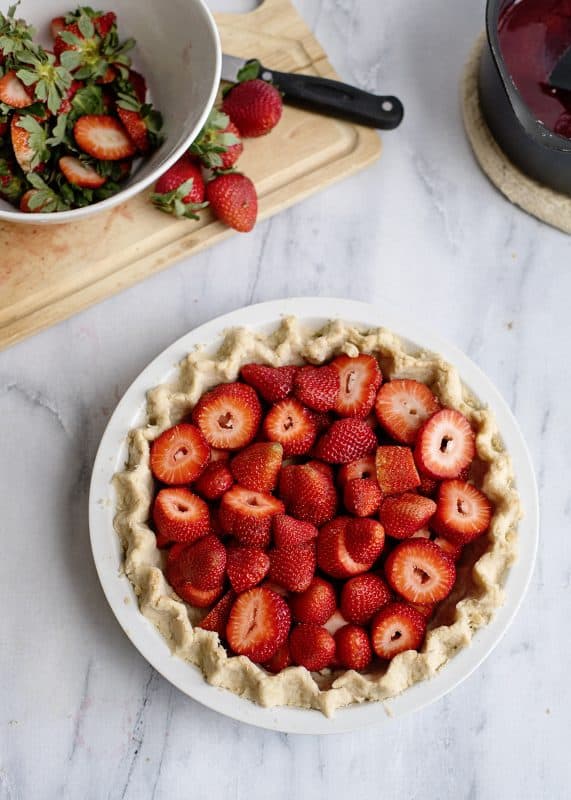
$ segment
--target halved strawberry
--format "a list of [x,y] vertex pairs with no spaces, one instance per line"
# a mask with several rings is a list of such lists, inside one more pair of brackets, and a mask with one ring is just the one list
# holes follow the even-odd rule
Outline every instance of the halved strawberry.
[[418,431],[423,423],[439,410],[440,404],[437,398],[425,384],[414,380],[406,379],[396,379],[384,384],[378,393],[375,403],[375,412],[381,425],[388,434],[399,442],[406,444],[414,444]]
[[433,415],[422,427],[418,433],[414,453],[415,460],[420,470],[433,478],[456,478],[472,461],[475,455],[475,434],[465,416],[453,409],[445,408]]
[[317,541],[317,564],[322,571],[334,578],[344,578],[366,572],[370,569],[371,564],[357,562],[349,555],[346,543],[346,530],[351,517],[337,517],[326,524],[320,529]]
[[270,558],[266,553],[259,549],[247,547],[237,547],[228,550],[226,570],[232,587],[236,593],[240,593],[257,585],[264,579],[270,568]]
[[366,630],[361,626],[354,624],[349,624],[342,627],[335,633],[334,637],[336,650],[335,651],[336,660],[344,669],[363,670],[370,664],[372,657],[372,650],[370,641]]
[[343,497],[345,507],[349,513],[362,517],[370,516],[378,510],[382,499],[382,494],[377,482],[376,478],[358,478],[345,482]]
[[99,174],[94,168],[87,164],[72,156],[65,156],[59,159],[58,165],[61,171],[68,182],[79,187],[95,189],[99,188],[105,184],[107,179]]
[[489,526],[492,514],[492,505],[488,498],[483,493],[470,483],[458,480],[446,480],[441,483],[438,491],[436,512],[431,523],[431,527],[435,532],[458,545],[464,545],[474,540],[486,532]]
[[319,412],[325,412],[333,409],[340,387],[339,376],[336,370],[328,365],[319,367],[308,365],[297,370],[294,379],[294,393],[298,400],[305,406]]
[[385,498],[380,506],[379,518],[385,529],[386,534],[398,539],[406,539],[425,526],[436,512],[436,504],[431,499],[409,492],[399,495]]
[[280,673],[284,669],[291,666],[292,662],[289,648],[289,644],[286,640],[278,649],[269,661],[263,666],[269,671],[276,674]]
[[276,593],[264,587],[255,587],[238,596],[230,612],[226,630],[226,638],[232,650],[238,654],[247,656],[254,662],[263,663],[271,659],[278,649],[287,639],[291,622],[291,613],[285,600]]
[[279,442],[283,447],[284,457],[306,454],[312,447],[317,434],[316,424],[311,412],[307,409],[295,398],[287,398],[272,406],[265,418],[263,424],[264,437],[270,441]]
[[385,533],[382,525],[378,522],[372,519],[366,518],[351,518],[348,522],[345,531],[345,543],[348,554],[355,561],[359,563],[368,563],[370,566],[379,557],[384,547],[385,541]]
[[389,604],[383,608],[374,616],[371,627],[371,640],[373,649],[377,656],[383,659],[391,659],[398,654],[410,650],[418,650],[422,643],[426,632],[426,620],[420,612],[410,605],[398,602]]
[[[32,161],[36,153],[30,143],[30,133],[19,125],[24,116],[15,112],[12,116],[10,127],[10,132],[12,148],[17,162],[23,172],[27,173],[32,170]],[[28,190],[32,192],[38,190]]]
[[204,470],[195,483],[193,489],[206,499],[212,501],[220,499],[226,491],[230,489],[234,483],[234,479],[227,461],[216,460],[207,464]]
[[337,506],[337,495],[331,475],[324,471],[317,462],[309,462],[303,465],[290,465],[282,470],[280,478],[280,493],[285,503],[287,513],[299,520],[311,523],[319,527],[334,517]]
[[333,585],[321,577],[316,576],[311,581],[308,587],[302,592],[294,594],[289,598],[289,602],[293,617],[297,622],[311,622],[322,625],[329,619],[336,609],[336,594]]
[[281,513],[285,511],[283,502],[270,494],[253,491],[239,485],[235,485],[222,496],[220,508],[220,521],[225,532],[232,534],[241,545],[263,548],[267,547],[270,541],[270,534],[272,518],[275,514]]
[[276,487],[283,456],[283,448],[281,444],[273,442],[259,442],[250,445],[237,454],[231,462],[231,470],[236,482],[249,489],[262,492],[270,492]]
[[347,418],[336,420],[320,438],[316,445],[315,452],[316,456],[327,463],[340,464],[345,464],[365,456],[373,451],[377,444],[376,436],[369,426],[363,420],[355,418]]
[[33,97],[30,92],[18,77],[14,70],[10,70],[3,75],[0,79],[0,100],[7,105],[13,108],[24,108],[30,106],[34,101]]
[[132,109],[125,109],[118,105],[116,109],[119,117],[128,135],[134,144],[138,152],[144,154],[148,153],[151,147],[147,126],[145,120],[140,112]]
[[375,459],[374,455],[367,455],[362,458],[354,460],[341,466],[338,473],[338,484],[343,487],[349,480],[359,479],[376,478],[376,474]]
[[293,390],[294,378],[299,368],[294,366],[273,367],[252,363],[243,366],[240,372],[241,378],[255,389],[269,403],[277,403],[289,396]]
[[374,406],[377,391],[382,381],[382,375],[377,362],[373,355],[361,354],[356,357],[352,357],[345,355],[338,356],[331,363],[331,367],[338,372],[340,387],[334,405],[334,409],[340,416],[366,418]]
[[76,143],[81,150],[95,158],[102,161],[113,161],[126,159],[135,155],[136,148],[121,123],[115,118],[108,115],[93,115],[87,114],[80,117],[75,123],[73,131]]
[[151,444],[150,464],[151,470],[156,478],[164,483],[171,484],[180,484],[189,483],[197,479],[206,467],[210,456],[210,448],[199,429],[194,425],[186,423],[180,423],[165,431]]
[[220,598],[223,592],[223,586],[221,585],[212,589],[203,590],[194,586],[189,582],[183,582],[175,586],[169,578],[167,567],[167,578],[173,587],[178,596],[190,605],[199,608],[208,608]]
[[412,452],[409,448],[405,447],[387,445],[378,447],[375,458],[377,480],[383,495],[399,494],[414,489],[420,485],[420,478],[416,468]]
[[454,561],[458,561],[462,554],[463,546],[460,544],[455,543],[441,536],[438,536],[432,540],[437,545]]
[[428,539],[420,538],[411,538],[398,544],[389,555],[385,564],[385,575],[391,587],[409,602],[418,603],[438,603],[449,595],[453,587],[456,577],[454,562],[436,545]]
[[195,542],[185,547],[178,557],[169,567],[169,574],[174,587],[187,582],[193,585],[197,590],[212,590],[221,585],[224,577],[227,557],[225,548],[218,538],[212,535],[206,535]]
[[296,664],[304,667],[310,671],[319,671],[329,666],[335,657],[335,641],[329,632],[323,627],[314,623],[300,623],[292,629],[289,639],[289,644],[292,661]]
[[340,610],[347,621],[364,625],[368,623],[374,614],[381,608],[391,602],[392,595],[388,587],[382,578],[372,573],[366,573],[349,579],[342,588],[340,600]]
[[269,574],[269,579],[291,592],[304,592],[310,585],[316,570],[316,551],[314,542],[309,542],[295,548],[279,549],[274,549],[269,552],[270,563]]
[[262,412],[260,402],[255,391],[249,386],[239,383],[220,384],[202,396],[193,410],[193,418],[211,447],[230,450],[241,449],[251,442],[257,432]]
[[209,509],[206,503],[187,489],[182,487],[162,489],[156,496],[153,507],[153,519],[159,533],[172,541],[181,542],[192,542],[207,534],[210,529]]
[[272,519],[272,527],[273,539],[275,547],[279,549],[297,547],[318,537],[318,531],[317,527],[309,522],[299,520],[291,516],[284,514],[276,514]]

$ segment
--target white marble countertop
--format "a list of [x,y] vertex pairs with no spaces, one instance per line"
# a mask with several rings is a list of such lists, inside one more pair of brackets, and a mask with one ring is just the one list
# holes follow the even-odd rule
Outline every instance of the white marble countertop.
[[[1,800],[117,798],[322,798],[367,797],[553,799],[569,797],[569,718],[571,714],[569,608],[571,590],[570,389],[571,240],[511,207],[480,174],[465,139],[457,100],[460,69],[482,24],[484,2],[459,1],[296,0],[344,78],[371,90],[402,96],[407,112],[403,127],[384,136],[384,155],[376,165],[262,224],[250,235],[238,236],[0,354],[1,473],[0,780]],[[494,380],[518,418],[534,458],[542,500],[543,536],[532,587],[513,626],[487,662],[455,692],[422,712],[376,730],[319,738],[275,734],[235,723],[196,704],[157,675],[122,633],[103,597],[91,559],[87,523],[88,482],[97,444],[114,405],[139,371],[170,342],[209,318],[249,303],[295,295],[327,295],[388,302],[428,320],[433,328],[465,350]],[[218,1],[217,8],[239,4]]]

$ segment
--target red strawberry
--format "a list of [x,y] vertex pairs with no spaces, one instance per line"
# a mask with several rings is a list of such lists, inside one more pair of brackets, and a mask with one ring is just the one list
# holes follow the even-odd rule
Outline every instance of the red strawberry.
[[[64,31],[71,33],[80,40],[83,40],[84,38],[77,24],[75,22],[68,25],[64,25],[63,31],[59,31],[54,40],[53,49],[55,56],[59,59],[62,53],[69,50],[79,50],[79,43],[73,44],[64,41],[64,40],[60,34]],[[90,39],[90,46],[94,39]]]
[[281,118],[283,106],[280,92],[273,86],[265,81],[257,79],[242,82],[235,85],[225,97],[222,106],[223,111],[228,115],[238,128],[243,137],[255,137],[265,135],[275,127]]
[[386,534],[398,539],[406,539],[427,524],[436,511],[436,503],[430,499],[416,494],[407,492],[397,496],[386,498],[381,504],[379,518],[385,529]]
[[284,456],[301,455],[307,453],[313,445],[317,434],[317,428],[312,414],[294,398],[287,398],[273,405],[269,411],[263,423],[264,436],[269,440],[281,443],[283,447]]
[[475,435],[467,419],[459,412],[453,409],[446,408],[433,415],[422,427],[417,436],[414,454],[416,463],[421,471],[434,478],[456,478],[464,468],[470,464],[475,455]]
[[344,488],[344,504],[347,511],[358,516],[363,517],[371,516],[378,510],[382,499],[382,494],[375,478],[357,478],[346,482]]
[[30,92],[17,76],[15,70],[10,70],[3,75],[0,79],[0,100],[7,105],[13,108],[24,108],[30,106],[34,101]]
[[214,170],[229,170],[235,165],[243,151],[243,145],[238,128],[230,120],[228,116],[214,109],[211,113],[204,127],[191,146],[191,152],[199,157],[205,167]]
[[226,638],[232,650],[238,654],[248,656],[252,661],[263,663],[271,659],[287,638],[291,622],[290,610],[284,599],[274,592],[264,587],[255,587],[239,595],[231,609],[226,630]]
[[231,469],[236,482],[249,489],[262,492],[270,492],[276,487],[283,456],[283,448],[281,444],[269,442],[259,442],[248,446],[235,456],[231,463]]
[[399,494],[414,489],[420,485],[420,478],[414,462],[412,451],[408,447],[388,446],[381,446],[377,449],[375,459],[377,480],[383,495]]
[[236,593],[240,593],[259,584],[264,579],[270,568],[270,559],[266,553],[258,549],[246,547],[239,547],[228,550],[226,570],[232,587]]
[[59,159],[58,165],[61,171],[68,182],[79,187],[95,189],[99,188],[105,184],[107,179],[99,174],[94,168],[87,164],[72,156],[65,156]]
[[419,430],[423,423],[439,410],[440,405],[436,397],[426,385],[417,381],[408,379],[397,379],[384,384],[378,393],[375,404],[375,412],[381,425],[393,439],[405,444],[413,444]]
[[312,623],[300,623],[292,629],[289,639],[290,653],[294,663],[311,671],[319,671],[329,666],[335,657],[335,641],[329,632],[322,626]]
[[116,24],[116,14],[113,12],[103,12],[93,18],[93,22],[95,29],[101,38],[106,36]]
[[280,478],[280,492],[284,500],[288,514],[300,520],[311,523],[319,527],[334,517],[337,506],[337,496],[332,477],[321,469],[314,461],[303,465],[291,465],[282,470]]
[[277,674],[292,664],[291,656],[288,643],[286,640],[278,649],[272,657],[264,666],[268,671]]
[[364,354],[354,357],[343,355],[339,356],[331,362],[331,367],[338,372],[340,388],[333,408],[340,416],[366,418],[371,411],[374,405],[377,392],[382,380],[382,375],[377,362],[373,356]]
[[32,208],[30,204],[32,198],[39,194],[39,190],[35,189],[30,189],[23,194],[20,200],[19,208],[22,212],[29,213],[40,213],[43,208],[43,203],[36,207]]
[[225,594],[201,621],[197,626],[205,630],[218,633],[220,638],[225,637],[227,623],[231,608],[235,599],[235,593],[231,590]]
[[246,546],[264,548],[269,546],[271,523],[273,515],[284,512],[284,504],[278,499],[269,494],[249,490],[239,485],[235,485],[222,496],[220,508],[220,521],[225,532],[233,534],[239,543]]
[[335,611],[336,607],[336,597],[335,590],[332,584],[320,577],[314,577],[305,591],[290,596],[289,602],[293,617],[297,622],[311,622],[321,625],[325,624]]
[[377,656],[384,659],[391,659],[398,654],[410,650],[417,650],[422,644],[426,631],[426,620],[420,612],[408,604],[398,602],[389,604],[383,608],[374,616],[371,627],[371,640],[373,649]]
[[433,603],[412,603],[408,605],[419,612],[426,620],[431,618],[437,605]]
[[348,554],[355,561],[359,563],[367,563],[371,565],[380,555],[384,547],[385,539],[385,533],[382,525],[377,521],[367,518],[350,518],[347,524],[345,532],[345,543]]
[[349,480],[359,479],[376,478],[376,474],[375,459],[374,455],[368,455],[355,460],[341,466],[338,473],[338,484],[343,487]]
[[304,592],[309,586],[315,573],[316,565],[316,556],[315,545],[312,541],[295,548],[281,549],[274,549],[269,552],[270,564],[269,579],[288,590],[294,592]]
[[[180,542],[172,544],[167,554],[167,564],[172,564],[180,555],[186,547],[188,543]],[[158,543],[159,537],[157,534],[157,545]]]
[[207,442],[213,447],[232,450],[243,448],[252,441],[258,429],[262,412],[260,403],[256,393],[251,387],[240,383],[228,383],[217,386],[202,396],[193,410],[193,419],[201,430]]
[[196,212],[204,207],[206,190],[201,168],[198,162],[186,153],[181,157],[157,180],[150,200],[160,210],[178,217],[185,217],[193,219],[198,219]]
[[452,589],[456,578],[454,562],[436,545],[432,541],[422,538],[411,538],[400,543],[390,552],[385,564],[385,573],[390,586],[410,603],[432,603],[439,602],[448,596]]
[[438,536],[433,540],[435,544],[439,546],[453,561],[458,561],[461,556],[463,550],[463,546],[461,544],[457,544],[445,538]]
[[357,563],[348,553],[346,542],[346,530],[351,517],[337,517],[323,526],[320,530],[317,542],[317,564],[322,571],[334,578],[344,578],[366,572],[370,569],[371,563]]
[[299,368],[295,366],[272,367],[259,364],[251,363],[243,366],[240,372],[241,378],[250,385],[269,403],[276,403],[286,398],[292,393],[294,378]]
[[[172,543],[171,539],[167,537],[157,531],[155,532],[156,544],[157,548],[162,549],[169,547]],[[180,545],[183,546],[185,545]]]
[[81,150],[95,158],[102,161],[115,161],[132,157],[137,150],[124,128],[118,120],[108,115],[91,115],[87,114],[80,117],[76,122],[73,130],[75,141]]
[[376,436],[369,426],[361,419],[353,418],[347,418],[333,422],[329,429],[321,436],[316,445],[315,452],[317,457],[329,463],[344,464],[363,457],[374,450],[377,444]]
[[208,535],[187,546],[170,566],[170,577],[175,588],[182,583],[191,583],[196,589],[203,590],[214,589],[222,584],[225,572],[227,556],[225,547],[214,535]]
[[334,420],[330,412],[318,412],[312,411],[312,416],[314,420],[316,426],[317,436],[323,432],[328,429]]
[[230,452],[226,450],[223,450],[215,448],[211,448],[211,453],[210,460],[211,462],[222,461],[229,461],[230,457]]
[[421,482],[418,488],[418,492],[423,495],[428,497],[432,497],[435,493],[439,485],[438,481],[424,474],[420,474],[420,480]]
[[370,664],[372,657],[372,650],[368,635],[365,629],[358,625],[350,624],[341,628],[336,632],[334,637],[336,649],[335,653],[337,661],[343,668],[357,670],[363,670]]
[[73,80],[59,106],[57,114],[58,115],[66,114],[70,112],[72,108],[72,104],[71,102],[78,91],[85,86],[85,82],[78,80]]
[[367,573],[350,578],[341,589],[340,608],[344,618],[349,621],[360,624],[367,624],[376,612],[391,601],[391,592],[381,577],[371,573]]
[[163,483],[172,484],[178,484],[189,483],[197,479],[207,465],[210,455],[210,448],[197,426],[185,423],[180,423],[162,433],[151,445],[150,466],[154,476]]
[[119,117],[124,127],[139,153],[145,154],[149,152],[151,145],[145,120],[140,112],[132,109],[125,109],[118,105],[116,109]]
[[66,25],[64,16],[60,16],[52,19],[50,25],[50,32],[53,39],[55,40],[59,33],[64,30]]
[[439,488],[437,499],[437,509],[431,524],[432,529],[441,536],[456,544],[461,545],[467,544],[486,532],[489,526],[492,514],[492,505],[486,496],[474,486],[467,482],[456,480],[447,480],[442,482]]
[[204,498],[211,501],[217,500],[221,498],[223,494],[231,488],[234,482],[232,473],[226,461],[219,460],[208,463],[204,470],[194,485],[194,490]]
[[319,412],[325,412],[333,409],[340,387],[339,376],[336,370],[330,366],[304,366],[299,369],[294,378],[294,394],[303,405]]
[[206,185],[206,196],[214,215],[228,226],[240,232],[250,232],[254,226],[257,218],[258,206],[257,192],[253,183],[248,177],[239,173],[228,173],[218,175]]
[[128,81],[131,85],[138,101],[142,104],[145,102],[147,90],[146,80],[142,74],[130,68],[128,77]]
[[279,549],[297,547],[317,538],[318,530],[316,526],[308,522],[299,520],[285,514],[276,514],[272,519],[272,526],[273,538],[275,547]]
[[[16,113],[11,116],[10,131],[12,148],[17,162],[21,169],[26,173],[32,171],[32,161],[36,153],[30,143],[30,133],[20,126],[20,121],[24,119],[23,115]],[[37,211],[40,209],[33,209]]]
[[208,533],[210,528],[209,510],[207,504],[200,498],[184,487],[162,489],[156,496],[153,507],[153,518],[158,532],[173,541],[182,542],[193,542]]
[[213,589],[203,590],[197,588],[188,582],[181,583],[175,586],[169,578],[167,568],[167,578],[175,590],[179,597],[190,605],[199,608],[207,608],[211,606],[220,598],[223,592],[223,586],[221,585]]

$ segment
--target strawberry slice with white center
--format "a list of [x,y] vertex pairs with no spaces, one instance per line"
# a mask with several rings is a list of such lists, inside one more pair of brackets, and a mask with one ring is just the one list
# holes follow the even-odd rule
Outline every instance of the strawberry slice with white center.
[[256,393],[251,387],[240,383],[229,383],[219,385],[202,396],[193,410],[193,419],[211,446],[220,449],[234,450],[243,448],[252,441],[258,429],[262,412],[260,402]]
[[439,479],[448,478],[456,478],[472,461],[475,455],[475,435],[466,417],[454,409],[446,408],[436,413],[423,425],[418,434],[414,452],[415,460],[419,469],[430,477]]
[[101,161],[111,161],[122,160],[134,156],[136,152],[136,147],[119,121],[115,118],[108,115],[91,115],[87,114],[80,117],[75,123],[73,132],[76,143],[82,151]]
[[220,507],[220,521],[224,532],[232,534],[241,545],[262,548],[269,546],[272,517],[285,511],[283,502],[271,494],[253,491],[239,485],[235,485],[223,495]]
[[426,385],[418,381],[407,379],[396,379],[384,384],[378,393],[375,403],[375,412],[381,425],[390,436],[397,441],[409,445],[414,443],[419,429],[428,419],[440,409],[439,401]]
[[377,362],[373,355],[361,354],[355,358],[345,355],[338,356],[331,363],[331,367],[338,371],[339,381],[339,390],[335,400],[334,409],[340,416],[366,418],[374,406],[377,391],[382,381],[382,375]]
[[158,532],[161,536],[171,541],[188,543],[194,541],[207,534],[210,529],[209,509],[206,503],[199,497],[183,487],[162,489],[156,496],[153,507],[153,519]]
[[253,662],[262,663],[268,661],[287,639],[291,622],[291,613],[285,600],[276,593],[264,587],[255,587],[239,595],[231,609],[226,629],[226,638],[231,648],[235,653],[249,657]]
[[294,378],[299,368],[295,366],[272,367],[253,363],[244,365],[240,372],[241,378],[250,385],[269,403],[276,403],[287,398],[292,393]]
[[474,540],[486,532],[489,526],[492,514],[492,505],[488,498],[478,489],[468,482],[457,480],[445,480],[439,487],[436,512],[431,523],[431,528],[437,533],[455,544],[464,545]]
[[334,578],[345,578],[366,572],[372,567],[370,562],[363,563],[355,561],[349,554],[346,541],[346,532],[350,517],[338,517],[321,527],[317,541],[317,564],[322,571]]
[[106,182],[106,178],[102,176],[92,167],[72,156],[63,156],[58,163],[59,168],[68,182],[79,187],[95,189],[102,187]]
[[383,608],[374,616],[371,627],[371,639],[373,650],[380,659],[391,659],[398,654],[410,650],[418,650],[423,642],[426,632],[426,619],[418,610],[407,604],[398,602],[389,604]]
[[159,480],[170,485],[189,483],[195,480],[201,475],[209,461],[210,453],[210,448],[199,429],[192,424],[180,423],[165,431],[151,444],[150,466],[154,476]]
[[411,603],[436,603],[446,598],[452,590],[456,577],[455,563],[440,548],[427,538],[412,538],[399,543],[389,555],[385,564],[385,575],[392,589]]
[[386,498],[381,504],[379,518],[385,529],[386,534],[398,539],[406,539],[425,526],[435,513],[437,504],[429,498],[412,493],[405,493],[401,495]]
[[263,423],[263,430],[265,438],[271,441],[280,443],[283,447],[284,457],[307,454],[312,447],[317,435],[317,425],[311,412],[307,409],[295,398],[287,398],[275,404],[269,411]]
[[16,160],[23,171],[28,174],[32,169],[32,162],[36,153],[30,143],[30,133],[20,126],[20,122],[24,119],[24,115],[15,113],[12,117],[10,125],[10,134],[12,147]]
[[30,106],[34,102],[33,98],[22,82],[17,76],[16,71],[12,70],[6,73],[0,80],[0,100],[7,105],[13,108],[24,108]]

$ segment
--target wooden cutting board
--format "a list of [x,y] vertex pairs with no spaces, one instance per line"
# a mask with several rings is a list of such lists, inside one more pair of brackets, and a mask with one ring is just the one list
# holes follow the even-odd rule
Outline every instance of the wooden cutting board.
[[[77,223],[43,227],[0,223],[0,350],[131,285],[177,261],[234,234],[231,230],[216,221],[208,211],[202,212],[200,221],[178,221],[152,208],[146,192],[113,209]],[[247,141],[239,166],[255,182],[260,198],[259,218],[266,218],[326,186],[365,167],[380,155],[381,143],[376,131],[286,106],[280,125],[268,136]],[[289,0],[266,0],[255,11],[242,15],[222,14],[217,17],[224,52],[238,56],[257,56],[268,68],[337,77],[318,43]]]

